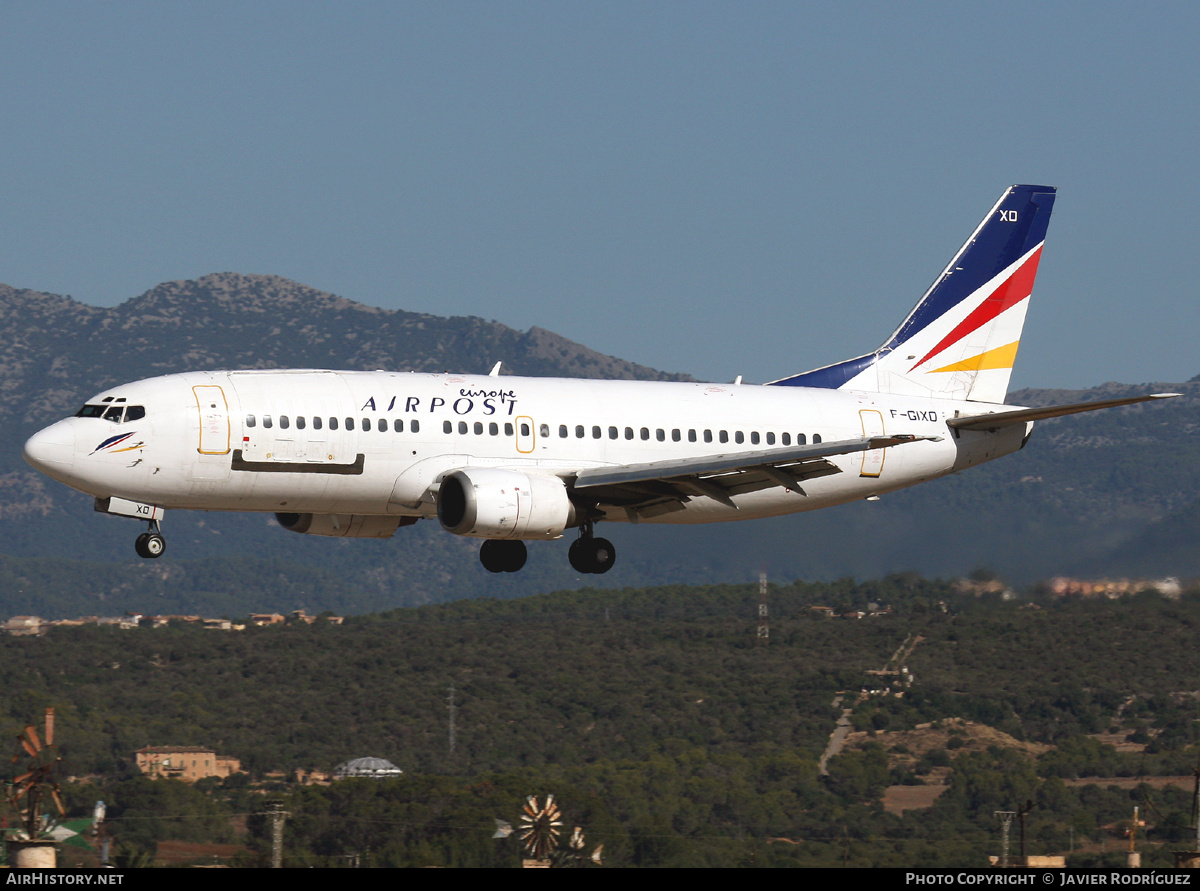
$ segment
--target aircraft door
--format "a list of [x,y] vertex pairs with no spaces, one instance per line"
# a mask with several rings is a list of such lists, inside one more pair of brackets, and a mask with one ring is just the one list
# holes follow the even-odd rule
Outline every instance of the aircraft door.
[[[860,476],[865,477],[877,478],[881,475],[886,449],[874,449],[863,452]],[[881,412],[877,410],[867,409],[863,409],[859,411],[864,437],[884,436],[884,424]]]
[[230,426],[227,400],[221,387],[214,385],[200,385],[192,387],[199,414],[199,439],[197,451],[203,455],[221,455],[228,454],[230,450]]
[[211,483],[227,479],[230,472],[230,460],[227,456],[231,450],[231,427],[228,403],[223,388],[217,385],[197,385],[192,387],[198,413],[197,442],[197,454],[190,459],[184,459],[184,470],[186,479],[195,483]]
[[274,441],[271,447],[270,458],[276,462],[287,463],[293,460],[293,453],[294,435],[292,429],[293,418],[286,414],[280,414],[275,417]]
[[535,427],[532,418],[528,416],[518,416],[515,420],[516,432],[516,450],[523,454],[529,454],[533,452],[535,445]]
[[314,429],[315,426],[310,418],[303,455],[308,462],[323,462],[327,460],[329,455],[324,427],[324,419],[321,419],[321,429]]

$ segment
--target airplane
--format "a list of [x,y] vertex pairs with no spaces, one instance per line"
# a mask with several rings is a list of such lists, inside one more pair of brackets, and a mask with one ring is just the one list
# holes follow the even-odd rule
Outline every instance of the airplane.
[[1051,186],[1015,185],[1007,189],[892,335],[871,353],[760,385],[586,380],[501,376],[498,362],[487,376],[376,371],[244,370],[177,373],[114,387],[91,398],[74,414],[32,435],[23,456],[37,470],[95,498],[95,510],[148,523],[134,544],[141,558],[158,558],[167,546],[160,527],[165,509],[271,512],[283,528],[301,534],[384,539],[419,520],[436,518],[448,533],[481,539],[480,562],[491,572],[517,572],[527,561],[527,541],[558,539],[577,529],[567,558],[578,573],[603,574],[615,564],[615,548],[594,531],[599,522],[700,523],[772,517],[868,499],[971,467],[1024,448],[1037,420],[1176,396],[1164,393],[1032,409],[1003,404],[1057,191]]

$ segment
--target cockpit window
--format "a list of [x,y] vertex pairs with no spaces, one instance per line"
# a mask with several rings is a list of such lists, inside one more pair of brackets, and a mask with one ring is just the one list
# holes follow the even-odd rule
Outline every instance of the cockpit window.
[[113,423],[119,423],[140,420],[146,416],[145,407],[136,405],[128,406],[114,404],[110,405],[98,404],[86,404],[76,412],[75,417],[86,418],[101,418]]

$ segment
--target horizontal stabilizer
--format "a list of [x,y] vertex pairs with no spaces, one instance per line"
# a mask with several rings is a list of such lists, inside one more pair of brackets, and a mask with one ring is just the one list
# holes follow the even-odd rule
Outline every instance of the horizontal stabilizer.
[[1068,415],[1174,397],[1184,395],[1177,393],[1160,393],[1143,396],[1069,404],[1039,408],[1024,409],[952,418],[947,420],[947,426],[960,430],[994,430],[1007,426]]

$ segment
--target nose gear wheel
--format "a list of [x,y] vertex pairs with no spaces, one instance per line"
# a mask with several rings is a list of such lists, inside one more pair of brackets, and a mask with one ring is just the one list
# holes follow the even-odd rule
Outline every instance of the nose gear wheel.
[[161,534],[157,520],[150,520],[150,531],[140,534],[135,541],[135,551],[141,558],[154,559],[159,557],[165,552],[166,544],[164,536]]

